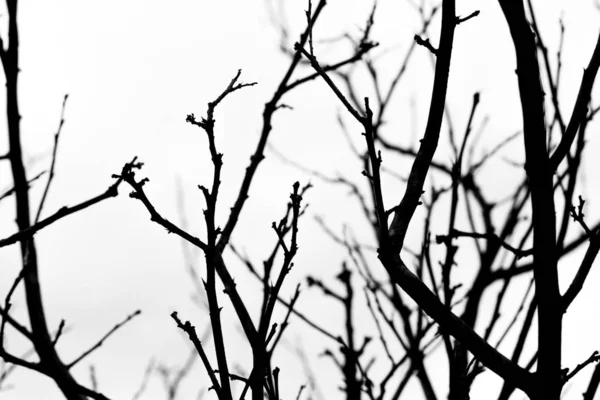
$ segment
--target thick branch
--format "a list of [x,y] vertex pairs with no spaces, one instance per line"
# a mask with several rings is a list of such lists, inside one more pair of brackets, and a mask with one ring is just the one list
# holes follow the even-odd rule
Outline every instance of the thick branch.
[[422,281],[409,270],[398,255],[381,252],[380,259],[396,285],[398,285],[432,318],[438,323],[442,331],[446,332],[456,338],[477,360],[508,382],[529,394],[533,389],[533,384],[530,373],[512,362],[484,340],[458,317],[442,304],[436,295],[432,293]]
[[586,117],[587,109],[594,84],[595,78],[600,67],[600,34],[595,48],[587,68],[584,71],[581,84],[571,117],[565,132],[558,146],[550,158],[550,167],[551,171],[555,171],[562,160],[567,154],[574,140],[579,127]]
[[518,79],[523,119],[526,162],[526,171],[531,194],[534,234],[534,275],[536,287],[536,298],[538,306],[538,378],[542,383],[534,397],[559,399],[562,387],[561,378],[561,336],[562,314],[560,307],[560,297],[557,272],[557,256],[554,197],[552,178],[553,172],[548,156],[544,115],[544,94],[541,85],[535,38],[525,15],[523,3],[509,0],[500,0],[500,4],[508,24],[516,52]]
[[421,141],[420,147],[412,166],[405,192],[403,197],[395,212],[389,231],[394,250],[399,252],[403,245],[405,236],[409,225],[416,208],[420,203],[420,197],[423,192],[424,183],[435,152],[437,147],[445,106],[451,55],[456,24],[455,5],[454,0],[444,0],[442,11],[442,23],[439,47],[436,52],[436,60],[435,73],[428,119],[423,139]]

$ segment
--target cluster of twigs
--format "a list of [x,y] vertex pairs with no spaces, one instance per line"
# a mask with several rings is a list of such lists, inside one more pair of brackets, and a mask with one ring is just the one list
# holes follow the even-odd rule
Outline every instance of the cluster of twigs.
[[[367,58],[364,63],[372,79],[376,103],[367,98],[360,102],[360,87],[353,85],[349,75],[339,72],[346,94],[319,63],[312,47],[307,50],[299,42],[295,45],[337,97],[350,116],[363,126],[367,151],[356,156],[364,165],[363,175],[369,180],[369,194],[362,193],[350,178],[329,176],[301,167],[319,180],[346,186],[359,202],[378,239],[378,257],[388,273],[388,281],[383,283],[375,278],[362,246],[347,237],[340,237],[327,230],[334,240],[346,247],[351,260],[362,260],[356,266],[365,285],[367,305],[373,317],[381,345],[390,363],[389,372],[381,376],[378,392],[374,391],[375,379],[363,369],[350,377],[345,373],[352,362],[361,365],[360,357],[337,363],[344,374],[346,397],[355,399],[357,386],[371,399],[383,399],[392,374],[400,374],[399,363],[390,350],[390,336],[399,342],[411,364],[403,372],[392,398],[398,398],[414,373],[427,399],[438,398],[423,362],[436,340],[443,343],[449,363],[449,399],[467,398],[474,379],[487,367],[505,380],[498,399],[507,399],[516,387],[532,398],[558,398],[565,383],[586,365],[597,360],[595,354],[571,373],[565,373],[560,361],[562,317],[583,286],[598,251],[598,223],[591,228],[584,222],[582,199],[577,208],[572,205],[580,169],[587,125],[596,114],[596,109],[587,109],[600,59],[600,39],[585,71],[575,106],[567,124],[563,120],[559,105],[558,90],[562,50],[557,55],[559,68],[554,74],[530,1],[527,5],[532,24],[530,29],[523,4],[500,2],[512,34],[517,58],[519,85],[523,108],[526,176],[502,204],[489,200],[477,178],[483,165],[518,135],[513,135],[476,161],[464,159],[480,97],[479,93],[474,94],[471,112],[461,142],[456,138],[451,123],[449,130],[455,161],[449,167],[432,159],[439,141],[444,113],[448,113],[445,98],[454,30],[456,26],[478,15],[476,10],[464,19],[455,15],[454,1],[443,1],[441,39],[438,49],[420,35],[415,35],[415,43],[428,49],[435,61],[435,74],[426,129],[418,149],[406,148],[386,140],[382,132],[383,113],[389,106],[389,100],[411,54],[412,47],[384,97],[374,63]],[[415,255],[415,273],[409,270],[400,255],[409,226],[417,206],[421,204],[425,181],[430,169],[450,181],[450,185],[440,190],[432,187],[428,202],[422,247]],[[402,200],[391,208],[384,205],[381,172],[383,168],[381,150],[414,158]],[[478,263],[470,287],[460,287],[467,296],[455,301],[457,287],[450,276],[457,263],[458,238],[473,238],[476,251],[469,264]],[[449,203],[449,224],[447,234],[437,236],[437,243],[447,247],[438,272],[432,264],[430,228],[434,207],[440,208],[445,197]],[[558,293],[557,269],[559,260],[587,242],[588,248],[574,278],[563,294]],[[529,287],[513,317],[504,328],[500,327],[500,309],[505,308],[512,281],[533,271]],[[501,282],[492,315],[482,335],[475,332],[475,323],[480,324],[483,295],[497,282]],[[536,312],[538,316],[537,350],[523,368],[519,364]],[[554,112],[553,120],[545,124],[538,53],[543,61],[542,70],[546,76]],[[496,350],[511,330],[519,332],[511,357],[507,358]],[[346,304],[343,298],[321,281],[310,277],[309,284],[319,286],[326,296]],[[585,233],[567,241],[570,217],[581,225]],[[471,231],[459,229],[457,214],[463,202]],[[396,327],[378,297],[388,300],[393,313],[401,318],[402,324]],[[600,373],[597,367],[585,395],[587,399],[594,396]],[[554,230],[556,208],[553,197],[561,195],[565,206],[558,215],[558,233]],[[352,319],[347,317],[346,338],[350,341],[354,334]],[[545,132],[559,131],[558,143],[548,141]],[[401,288],[417,305],[413,310],[403,299]],[[425,30],[430,20],[421,7]],[[360,356],[365,355],[364,346],[352,350]],[[432,322],[441,326],[438,333],[430,329]],[[518,326],[519,317],[526,309],[526,314]],[[536,295],[529,296],[533,284]],[[501,218],[496,217],[498,212],[506,212]],[[523,220],[526,215],[532,215],[532,220]]]

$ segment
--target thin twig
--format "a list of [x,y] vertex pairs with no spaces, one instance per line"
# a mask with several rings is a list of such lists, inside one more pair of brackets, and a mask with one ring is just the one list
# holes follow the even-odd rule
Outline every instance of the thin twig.
[[458,17],[457,15],[457,19],[456,21],[457,25],[458,25],[467,21],[473,18],[478,16],[480,13],[479,9],[475,11],[472,12],[472,13],[465,17]]
[[134,394],[132,398],[132,400],[139,400],[143,394],[147,387],[150,376],[154,368],[155,363],[154,359],[151,359],[145,369],[142,379],[138,388]]
[[0,247],[7,246],[16,243],[32,236],[39,231],[47,227],[58,220],[87,208],[111,197],[116,197],[118,194],[118,188],[123,180],[121,177],[117,177],[118,179],[104,192],[97,196],[80,203],[74,206],[69,207],[65,206],[61,208],[55,213],[39,222],[8,237],[0,240]]
[[[12,188],[6,189],[3,194],[2,192],[0,195],[0,201],[10,196],[14,193],[15,193],[15,187],[10,187]],[[32,183],[34,182],[43,176],[46,172],[47,171],[42,171],[32,178],[27,180],[28,189],[29,188],[30,188]]]
[[195,347],[204,365],[213,386],[212,388],[215,390],[219,399],[221,398],[221,387],[219,383],[212,367],[204,350],[201,342],[197,335],[195,328],[188,320],[184,324],[179,318],[177,312],[173,312],[171,316],[176,323],[178,328],[182,329],[188,336]]
[[[22,269],[17,276],[14,281],[6,296],[5,301],[5,305],[3,314],[8,316],[10,311],[11,305],[11,298],[19,284],[24,277],[24,270]],[[8,321],[8,317],[3,317],[0,326],[0,348],[4,348],[4,344],[5,326]]]
[[592,363],[600,361],[600,354],[598,351],[594,351],[593,353],[588,359],[576,366],[572,372],[566,374],[564,378],[563,384],[567,382],[583,369],[588,365]]
[[73,361],[71,363],[67,364],[67,368],[70,369],[94,351],[103,345],[104,341],[106,340],[119,329],[122,327],[135,317],[141,314],[141,310],[137,310],[129,315],[122,321],[118,323],[110,330],[95,344],[91,348],[84,352],[78,357]]
[[497,234],[493,233],[485,233],[469,232],[461,231],[457,229],[452,229],[449,235],[438,235],[436,238],[437,243],[443,243],[447,241],[452,238],[464,237],[468,237],[478,239],[484,239],[488,240],[493,241],[500,244],[501,246],[515,254],[519,258],[527,257],[533,254],[533,249],[522,250],[514,247],[502,240]]
[[65,121],[64,117],[67,99],[68,99],[68,94],[65,94],[63,101],[59,125],[56,133],[54,137],[54,144],[53,148],[51,165],[50,167],[48,180],[45,187],[38,209],[36,216],[34,220],[34,224],[38,224],[52,181],[54,177],[54,173],[57,156],[57,152],[59,141],[60,135]]

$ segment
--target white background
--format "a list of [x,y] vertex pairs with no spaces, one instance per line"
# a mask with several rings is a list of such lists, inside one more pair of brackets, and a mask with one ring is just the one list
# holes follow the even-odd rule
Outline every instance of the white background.
[[[212,172],[204,132],[185,123],[186,114],[205,115],[207,102],[213,100],[241,67],[243,81],[259,84],[229,96],[217,110],[217,143],[225,162],[219,218],[223,224],[260,131],[262,110],[287,68],[288,60],[278,49],[279,38],[262,1],[52,1],[21,1],[19,13],[21,69],[19,90],[23,137],[30,177],[47,168],[64,93],[69,95],[55,178],[44,215],[102,193],[112,182],[111,176],[136,154],[146,164],[141,175],[151,178],[146,191],[164,216],[179,222],[178,200],[183,197],[190,230],[201,238],[204,232],[201,208],[204,204],[196,185],[209,183]],[[93,344],[117,322],[138,308],[144,313],[122,329],[74,370],[76,377],[88,385],[89,366],[94,364],[101,392],[113,399],[131,399],[151,358],[173,367],[184,362],[190,345],[168,316],[174,309],[203,331],[209,316],[189,299],[194,289],[188,278],[180,240],[149,220],[146,209],[127,196],[129,189],[123,184],[120,196],[57,223],[36,235],[46,310],[51,328],[65,318],[69,330],[58,344],[62,360],[69,361]],[[520,118],[512,43],[498,3],[490,1],[458,1],[457,15],[466,15],[479,8],[481,15],[456,29],[448,99],[457,131],[463,131],[474,91],[481,91],[479,123],[487,113],[491,118],[483,139],[492,145],[519,128]],[[278,111],[273,121],[272,144],[289,157],[323,173],[341,172],[361,183],[361,165],[353,160],[336,123],[336,113],[341,107],[322,81],[315,81],[283,99],[295,109]],[[320,214],[340,232],[343,221],[354,224],[356,236],[367,242],[373,239],[356,206],[343,189],[331,188],[313,179],[315,186],[304,199],[311,205],[300,227],[300,253],[285,287],[287,294],[310,273],[333,282],[344,253],[318,229],[313,217]],[[269,152],[261,166],[232,241],[259,265],[276,239],[269,225],[282,216],[293,181],[307,182],[310,177],[283,164]],[[571,109],[580,79],[598,35],[598,14],[591,1],[536,1],[541,29],[553,55],[558,37],[558,19],[562,14],[566,28],[561,100],[565,116]],[[388,117],[387,136],[401,143],[412,143],[423,131],[432,79],[429,53],[419,47]],[[420,26],[419,16],[408,3],[381,0],[372,37],[380,43],[382,79],[390,78]],[[594,272],[565,319],[564,366],[573,367],[598,348],[599,329],[594,311],[599,274]],[[358,37],[371,6],[370,1],[330,0],[314,31],[317,37],[330,38],[346,32]],[[315,357],[331,344],[293,319],[284,348],[303,344],[327,396],[341,395],[335,388],[341,381],[328,360]],[[21,369],[8,382],[14,388],[0,392],[1,399],[61,399],[53,381]],[[315,290],[305,289],[298,305],[330,330],[341,333],[342,310]],[[297,358],[283,348],[276,361],[282,368],[283,399],[295,398],[299,385],[307,382]],[[226,256],[244,299],[256,310],[260,300],[259,287],[232,255]],[[19,269],[17,245],[0,249],[0,299],[4,296]],[[499,197],[523,172],[507,165],[488,174],[490,193]],[[285,7],[291,34],[289,48],[304,27],[305,1],[288,1]],[[250,360],[237,325],[229,324],[230,356],[247,370]],[[590,221],[598,215],[596,164],[589,156],[586,194]],[[13,199],[0,202],[0,233],[3,238],[15,231]],[[316,55],[324,62],[338,60],[351,51],[344,41],[337,46],[317,44]],[[208,387],[206,375],[197,363],[193,378],[184,385],[181,398],[193,398],[199,387]],[[473,398],[482,398],[499,380],[489,371],[473,386]],[[26,343],[9,329],[7,349],[18,355],[29,349]],[[143,399],[165,399],[159,376],[153,377]],[[575,379],[567,395],[578,398],[592,368]],[[26,324],[23,295],[20,289],[14,297],[14,316]],[[389,203],[399,200],[402,188],[398,181],[390,180],[386,194]],[[7,161],[0,163],[0,191],[11,185]],[[588,152],[598,150],[597,125],[590,126]],[[445,375],[434,376],[440,398],[446,397]],[[449,162],[447,136],[440,140],[440,161]],[[235,314],[224,297],[223,319],[233,321]],[[346,123],[361,145],[360,127],[348,118]],[[435,46],[439,29],[439,15],[429,32]],[[35,204],[44,184],[40,180],[33,189]],[[0,155],[7,151],[7,139],[0,140]],[[509,158],[519,161],[518,145]],[[409,111],[412,98],[417,106],[415,115]],[[422,210],[415,215],[415,224],[423,220]],[[6,11],[0,18],[6,32]],[[311,71],[300,68],[297,78]]]

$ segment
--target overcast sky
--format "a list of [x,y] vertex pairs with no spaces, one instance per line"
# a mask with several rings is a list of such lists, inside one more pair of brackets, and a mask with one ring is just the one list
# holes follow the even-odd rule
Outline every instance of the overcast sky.
[[[239,68],[242,81],[259,83],[229,96],[216,113],[217,144],[224,157],[221,222],[233,199],[259,134],[262,110],[287,68],[288,59],[279,51],[279,37],[266,10],[266,2],[237,0],[29,1],[20,3],[21,58],[20,95],[23,135],[30,177],[48,168],[53,139],[58,124],[63,96],[69,93],[54,182],[45,209],[46,215],[102,193],[112,182],[111,176],[135,155],[146,164],[141,174],[151,179],[146,188],[158,209],[168,218],[179,222],[178,204],[183,201],[191,232],[203,236],[202,199],[196,185],[209,183],[212,172],[204,132],[185,123],[186,114],[205,115],[207,103],[220,94]],[[123,184],[120,196],[59,222],[36,236],[44,298],[50,326],[56,328],[63,318],[69,329],[57,347],[66,362],[94,343],[116,323],[138,308],[144,311],[74,370],[81,383],[89,384],[89,366],[94,364],[101,392],[113,399],[131,399],[151,358],[171,366],[184,363],[190,345],[168,317],[174,309],[201,329],[208,325],[208,314],[190,301],[194,288],[188,279],[181,241],[150,221],[143,206],[127,196],[129,189]],[[455,122],[464,127],[474,91],[481,91],[481,110],[491,116],[485,139],[494,144],[520,127],[512,44],[497,1],[458,1],[457,14],[466,15],[479,8],[481,15],[457,28],[448,97]],[[294,110],[282,110],[274,117],[273,145],[290,158],[326,173],[340,171],[360,181],[360,165],[353,161],[335,120],[339,104],[322,82],[317,80],[284,99]],[[307,182],[310,177],[281,163],[267,152],[232,242],[259,263],[276,240],[269,225],[283,215],[293,181]],[[570,112],[582,72],[592,52],[600,25],[592,0],[581,0],[576,7],[565,1],[537,1],[541,26],[551,50],[555,52],[561,14],[567,29],[563,55],[563,112]],[[337,274],[342,252],[319,231],[312,217],[323,214],[336,229],[359,208],[349,203],[345,192],[318,185],[306,197],[310,212],[301,226],[300,253],[286,286],[288,294],[308,273],[331,279]],[[387,129],[406,143],[414,133],[420,138],[424,126],[432,75],[427,50],[419,48],[400,92]],[[375,19],[374,39],[380,42],[382,76],[392,73],[420,26],[418,14],[405,2],[381,0]],[[574,366],[599,348],[600,326],[583,315],[585,302],[599,300],[590,287],[600,283],[595,272],[565,320],[565,366]],[[347,32],[358,37],[372,3],[358,0],[330,0],[314,33],[325,40]],[[1,399],[62,399],[53,382],[28,371],[18,371],[9,382],[15,388],[0,393]],[[322,295],[306,289],[299,305],[318,314],[317,319],[332,330],[341,330],[342,316],[336,306],[324,307]],[[287,338],[294,344],[302,342],[312,360],[328,343],[295,320]],[[0,249],[0,299],[18,272],[18,246]],[[305,379],[296,359],[279,356],[285,383],[284,400],[293,397]],[[303,27],[306,2],[293,0],[285,8],[291,33],[290,48]],[[228,255],[240,289],[251,305],[258,301],[257,286]],[[0,202],[0,237],[15,231],[13,200]],[[338,47],[318,42],[315,50],[320,60],[334,61],[350,51],[343,42]],[[331,366],[321,359],[314,366],[323,372],[325,394],[337,394]],[[165,399],[158,376],[154,378],[142,399]],[[11,331],[7,347],[15,353],[26,352],[25,342]],[[14,316],[26,322],[23,291],[16,292]],[[0,162],[0,192],[10,185],[8,162]],[[496,190],[516,179],[509,168],[496,176]],[[589,168],[587,194],[599,194],[595,169]],[[474,388],[474,399],[485,390],[485,382],[497,382],[490,371]],[[356,221],[357,236],[366,241],[372,239],[363,222]],[[599,217],[600,203],[590,201],[586,216]],[[587,375],[582,373],[571,389],[577,398]],[[207,385],[190,382],[183,389],[188,395]],[[348,126],[360,144],[360,128],[348,118]],[[240,343],[242,335],[232,327],[227,337]],[[437,43],[438,18],[430,31],[433,44]],[[206,382],[206,374],[196,365],[197,381]],[[599,140],[591,134],[588,149],[598,148]],[[410,103],[415,99],[417,120],[411,120]],[[225,299],[224,318],[235,318]],[[6,153],[7,139],[0,139],[0,154]],[[34,199],[39,199],[42,183],[33,188]],[[238,345],[239,354],[247,355],[248,349]],[[5,33],[6,12],[0,18]]]

